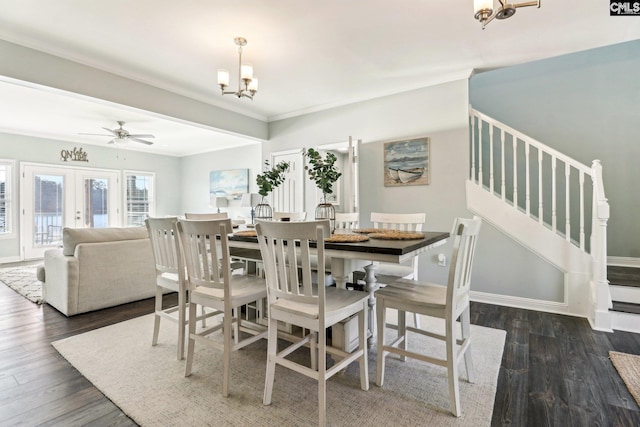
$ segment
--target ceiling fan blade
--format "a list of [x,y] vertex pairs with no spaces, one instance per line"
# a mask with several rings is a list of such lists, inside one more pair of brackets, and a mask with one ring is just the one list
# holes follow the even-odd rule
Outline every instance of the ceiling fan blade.
[[103,127],[101,128],[110,132],[114,135],[117,135],[117,130],[112,130],[105,127]]
[[129,137],[144,138],[155,138],[155,136],[150,134],[129,134]]
[[100,134],[88,133],[78,133],[79,135],[83,135],[100,136],[105,136],[112,137],[113,135]]
[[153,145],[153,142],[147,141],[134,137],[131,135],[129,135],[129,139],[133,141],[149,145]]

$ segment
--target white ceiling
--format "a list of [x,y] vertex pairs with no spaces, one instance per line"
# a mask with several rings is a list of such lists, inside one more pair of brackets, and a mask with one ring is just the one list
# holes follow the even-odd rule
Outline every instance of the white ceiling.
[[[608,2],[591,0],[542,0],[542,8],[522,8],[509,20],[491,22],[484,31],[473,17],[473,0],[322,0],[247,0],[243,1],[199,0],[166,1],[150,0],[115,0],[103,1],[69,0],[0,0],[0,39],[53,54],[267,121],[270,121],[467,77],[472,70],[501,67],[640,38],[640,20],[636,17],[609,17]],[[100,132],[102,127],[117,128],[115,120],[124,120],[130,133],[154,133],[156,144],[150,147],[139,144],[131,148],[171,155],[183,155],[257,142],[222,133],[211,129],[92,99],[0,81],[0,130],[86,143],[104,144],[108,138],[80,136],[77,132]],[[221,96],[216,85],[216,69],[225,68],[232,72],[231,85],[236,85],[237,51],[232,39],[241,35],[249,41],[244,51],[245,60],[252,63],[261,85],[254,101]]]

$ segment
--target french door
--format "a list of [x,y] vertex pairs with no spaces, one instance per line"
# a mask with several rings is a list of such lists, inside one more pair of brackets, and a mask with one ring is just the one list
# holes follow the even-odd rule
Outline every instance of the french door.
[[21,168],[21,220],[23,259],[43,258],[45,249],[59,247],[62,243],[62,231],[63,227],[86,228],[101,228],[119,225],[119,198],[118,171],[107,170],[61,167],[47,165],[22,163]]

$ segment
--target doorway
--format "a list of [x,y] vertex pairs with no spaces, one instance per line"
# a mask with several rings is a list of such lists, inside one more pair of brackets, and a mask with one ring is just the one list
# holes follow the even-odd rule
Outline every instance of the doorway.
[[29,163],[22,163],[21,168],[21,239],[24,259],[42,258],[46,249],[62,246],[62,231],[63,227],[86,228],[103,228],[119,225],[119,171],[82,168],[62,167]]

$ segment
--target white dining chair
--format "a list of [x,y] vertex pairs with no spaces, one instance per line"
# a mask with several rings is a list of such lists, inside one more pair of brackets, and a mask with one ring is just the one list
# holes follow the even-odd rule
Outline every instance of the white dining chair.
[[[215,310],[207,315],[222,315],[222,322],[196,332],[196,322],[189,322],[189,330],[185,376],[191,376],[196,341],[219,347],[217,342],[206,337],[222,328],[223,334],[223,375],[222,395],[227,398],[229,391],[231,352],[244,347],[266,336],[267,332],[265,328],[253,323],[243,322],[238,308],[266,297],[266,287],[264,279],[249,275],[231,275],[228,235],[232,228],[230,219],[218,220],[179,220],[177,226],[184,252],[189,291],[189,318],[195,317],[198,304]],[[239,331],[249,333],[249,338],[240,339]]]
[[[315,285],[312,280],[310,256],[313,251],[312,244],[317,242],[317,257],[320,270],[325,268],[324,237],[330,234],[330,224],[328,220],[293,223],[259,222],[256,226],[265,269],[268,292],[268,347],[266,377],[263,401],[265,405],[271,404],[276,364],[280,365],[317,380],[318,388],[319,425],[326,426],[326,386],[327,380],[353,362],[358,360],[360,367],[360,381],[362,390],[368,390],[369,386],[367,363],[367,323],[368,295],[362,292]],[[326,329],[356,314],[358,318],[359,347],[350,353],[327,345]],[[277,352],[279,321],[293,324],[310,332]],[[311,347],[311,366],[306,366],[288,358],[291,353],[305,344]],[[337,362],[329,369],[326,365],[327,352],[331,354]]]
[[[155,262],[156,278],[155,306],[154,315],[154,327],[152,341],[153,346],[157,345],[161,319],[165,319],[178,324],[177,358],[181,361],[184,357],[185,331],[187,323],[186,313],[187,293],[187,288],[183,258],[176,227],[177,217],[168,217],[166,218],[146,218],[145,223],[149,236]],[[163,310],[163,297],[166,291],[176,292],[178,296],[178,304]],[[177,318],[174,316],[177,311]]]
[[201,220],[224,219],[228,218],[228,213],[226,212],[212,213],[194,213],[186,212],[185,215],[185,219]]
[[[405,279],[400,279],[390,285],[375,292],[377,303],[376,309],[378,329],[377,356],[377,384],[382,387],[384,379],[385,361],[388,353],[398,354],[403,358],[408,357],[446,367],[448,374],[449,396],[453,414],[458,418],[461,414],[458,365],[464,357],[467,374],[467,378],[470,383],[474,383],[474,371],[471,350],[469,296],[471,273],[477,239],[481,226],[481,221],[477,216],[472,219],[457,218],[451,235],[454,237],[447,286]],[[419,353],[411,349],[408,332],[444,341],[446,347],[444,359]],[[406,325],[406,312],[444,319],[445,323],[444,334]],[[397,338],[387,345],[384,341],[387,309],[396,309],[398,314]],[[461,338],[458,340],[458,319],[460,320]]]
[[350,212],[348,213],[335,213],[335,229],[357,229],[359,222],[359,212]]

